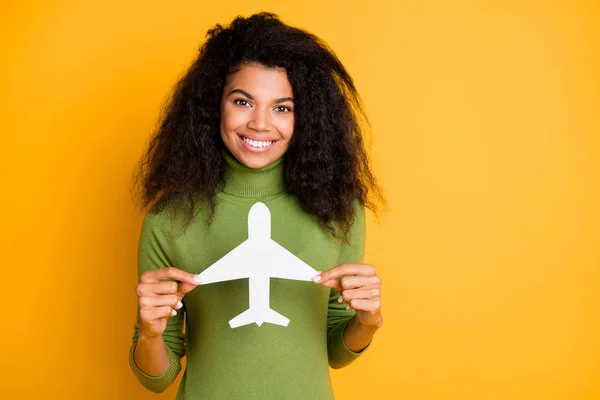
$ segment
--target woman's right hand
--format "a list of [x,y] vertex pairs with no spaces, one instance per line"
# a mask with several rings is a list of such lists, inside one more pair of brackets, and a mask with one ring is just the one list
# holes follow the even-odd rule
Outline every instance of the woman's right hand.
[[[139,305],[141,322],[139,333],[139,337],[152,338],[162,336],[163,332],[165,331],[168,319],[177,314],[176,310],[180,309],[183,305],[181,301],[184,295],[195,288],[200,282],[197,275],[192,274],[173,267],[168,267],[144,272],[140,277],[140,281],[136,288],[136,293],[139,299]],[[182,282],[164,281],[168,279],[172,279]]]

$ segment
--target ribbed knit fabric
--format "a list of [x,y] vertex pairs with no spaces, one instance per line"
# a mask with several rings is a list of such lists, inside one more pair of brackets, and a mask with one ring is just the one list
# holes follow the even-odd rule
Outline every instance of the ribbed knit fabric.
[[[181,369],[180,359],[185,355],[187,362],[177,396],[178,400],[215,399],[287,399],[333,399],[328,366],[339,368],[346,366],[366,350],[357,353],[348,349],[343,342],[344,329],[355,313],[338,302],[339,293],[316,283],[272,278],[270,282],[270,307],[291,320],[287,327],[265,323],[260,327],[254,324],[231,329],[228,321],[249,308],[248,278],[197,286],[183,298],[184,307],[175,316],[170,318],[163,336],[171,361],[169,368],[162,376],[150,376],[138,368],[133,357],[140,324],[139,311],[129,355],[131,369],[142,385],[154,392],[162,392],[175,380]],[[223,152],[226,165],[226,184],[218,194],[216,214],[210,227],[202,215],[196,218],[181,235],[173,236],[182,230],[169,216],[169,209],[153,207],[144,219],[138,249],[138,277],[145,271],[172,266],[196,274],[201,272],[248,238],[248,213],[251,206],[258,201],[265,203],[271,212],[271,237],[316,270],[323,271],[343,263],[362,263],[364,255],[365,226],[364,209],[357,206],[355,223],[350,233],[350,245],[332,237],[318,222],[317,218],[305,212],[296,198],[286,192],[283,172],[284,157],[261,169],[250,169],[235,159],[227,150]]]

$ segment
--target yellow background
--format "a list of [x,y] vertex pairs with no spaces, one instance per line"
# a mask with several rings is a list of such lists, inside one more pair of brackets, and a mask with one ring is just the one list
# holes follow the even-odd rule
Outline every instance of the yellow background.
[[149,137],[161,105],[175,81],[192,61],[208,27],[260,10],[276,11],[285,22],[310,30],[328,41],[355,79],[373,126],[372,153],[376,172],[388,196],[391,211],[378,222],[369,215],[367,260],[376,266],[383,280],[385,324],[367,354],[347,368],[331,373],[338,399],[600,399],[600,28],[600,4],[596,1],[265,1],[110,1],[94,2],[68,1],[4,1],[0,7],[1,172],[3,302],[0,397],[4,399],[174,399],[179,381],[159,397],[140,387],[127,365],[136,305],[136,249],[141,220],[129,197],[131,173]]

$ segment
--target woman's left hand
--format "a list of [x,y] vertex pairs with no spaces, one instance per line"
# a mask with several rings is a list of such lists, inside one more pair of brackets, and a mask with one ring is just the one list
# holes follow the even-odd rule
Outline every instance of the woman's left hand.
[[323,285],[334,289],[341,294],[339,301],[348,303],[346,308],[356,310],[356,316],[359,322],[366,326],[370,326],[381,327],[383,320],[381,312],[381,279],[377,274],[374,266],[367,264],[341,264],[327,271],[323,272],[312,280]]

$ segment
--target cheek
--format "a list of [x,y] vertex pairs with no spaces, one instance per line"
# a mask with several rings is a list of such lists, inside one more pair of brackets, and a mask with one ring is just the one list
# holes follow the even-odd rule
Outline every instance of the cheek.
[[288,119],[290,120],[282,121],[279,131],[281,132],[284,139],[290,140],[293,135],[294,131],[294,121],[293,117]]
[[245,113],[225,108],[222,114],[221,119],[221,128],[223,132],[229,134],[233,131],[245,124],[246,118]]

